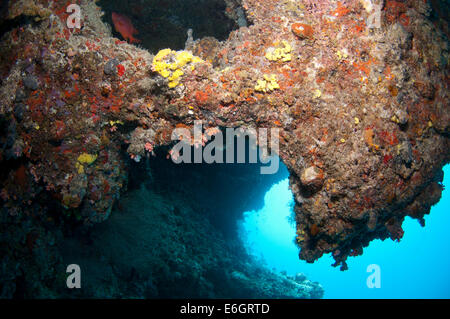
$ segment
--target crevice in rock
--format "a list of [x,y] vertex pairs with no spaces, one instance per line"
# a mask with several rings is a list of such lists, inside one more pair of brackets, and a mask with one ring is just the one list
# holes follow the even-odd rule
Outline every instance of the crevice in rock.
[[[30,24],[34,24],[32,25],[38,24],[33,20],[37,17],[35,16],[26,15],[22,14],[14,18],[15,19],[0,20],[0,39],[2,38],[4,34],[17,28],[21,26],[24,26]],[[0,14],[1,17],[1,12]],[[1,7],[0,10],[1,11]]]

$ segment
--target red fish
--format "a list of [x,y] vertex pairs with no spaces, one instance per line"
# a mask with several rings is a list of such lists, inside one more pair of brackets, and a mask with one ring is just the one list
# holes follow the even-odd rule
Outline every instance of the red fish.
[[131,43],[137,43],[141,42],[140,40],[133,37],[133,35],[138,33],[138,32],[134,27],[131,22],[131,20],[127,17],[114,12],[112,14],[112,18],[114,26],[117,32],[119,32],[122,36],[125,39]]

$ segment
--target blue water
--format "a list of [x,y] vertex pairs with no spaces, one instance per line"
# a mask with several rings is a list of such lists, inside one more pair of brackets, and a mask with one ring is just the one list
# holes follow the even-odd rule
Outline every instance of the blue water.
[[[444,185],[447,186],[439,203],[432,208],[431,214],[425,217],[426,227],[422,228],[417,221],[407,217],[403,225],[405,234],[401,242],[394,242],[389,239],[384,241],[378,240],[371,242],[362,256],[350,257],[348,261],[349,270],[343,272],[331,266],[333,260],[330,255],[325,256],[311,265],[298,259],[298,249],[294,243],[295,237],[295,226],[289,220],[292,210],[292,194],[288,188],[288,180],[284,180],[272,187],[265,197],[265,207],[258,212],[247,212],[242,227],[242,236],[250,252],[266,261],[268,266],[278,271],[285,271],[289,274],[304,273],[310,280],[320,282],[325,290],[324,298],[450,298],[450,230],[450,209],[450,164],[444,168]],[[381,272],[381,288],[368,288],[366,282],[371,273],[367,273],[367,267],[372,264],[379,265]]]

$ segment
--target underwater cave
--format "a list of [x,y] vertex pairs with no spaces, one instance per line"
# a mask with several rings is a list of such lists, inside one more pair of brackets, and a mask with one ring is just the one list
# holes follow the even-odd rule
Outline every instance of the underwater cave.
[[[380,9],[370,0],[329,1],[201,0],[73,0],[81,8],[83,26],[74,30],[66,24],[69,14],[61,1],[0,1],[0,298],[381,298],[449,297],[450,268],[448,222],[449,174],[448,1],[389,1]],[[248,153],[240,164],[235,155],[233,163],[174,163],[172,133],[178,129],[195,130],[196,122],[206,123],[199,140],[190,140],[190,155],[209,137],[228,128],[276,129],[279,136],[275,159],[280,167],[274,174],[261,174],[266,163],[251,161]],[[82,270],[82,287],[69,287],[66,265],[79,265]],[[375,265],[382,269],[382,285],[370,286],[368,270]],[[377,29],[364,24],[378,8],[382,23]],[[223,146],[224,158],[232,150]]]
[[248,164],[176,164],[167,157],[169,147],[159,147],[150,155],[138,161],[129,160],[129,180],[126,192],[116,204],[109,220],[89,228],[81,226],[69,234],[60,244],[64,264],[77,263],[84,271],[84,288],[79,297],[206,298],[320,298],[323,292],[318,284],[310,282],[301,274],[287,274],[271,270],[247,249],[241,226],[246,211],[257,211],[263,207],[265,193],[275,184],[283,180],[287,183],[288,171],[282,163],[276,174],[266,175],[259,174],[264,163]]
[[192,40],[211,37],[220,41],[226,40],[231,32],[243,26],[247,26],[248,22],[241,4],[241,0],[150,0],[118,1],[102,0],[97,3],[105,11],[104,21],[111,24],[114,36],[121,38],[121,34],[116,29],[112,16],[113,12],[131,20],[134,27],[138,32],[135,37],[139,40],[138,44],[153,53],[166,48],[170,48],[174,50],[184,50],[188,36],[188,31],[192,30]]

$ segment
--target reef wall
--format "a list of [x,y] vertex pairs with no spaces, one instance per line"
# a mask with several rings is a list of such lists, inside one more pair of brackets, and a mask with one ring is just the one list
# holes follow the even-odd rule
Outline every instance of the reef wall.
[[[176,128],[192,128],[195,120],[203,120],[206,134],[215,127],[280,128],[280,157],[290,171],[290,184],[296,200],[297,241],[301,249],[300,258],[312,263],[326,253],[332,253],[338,265],[345,269],[347,256],[360,255],[371,240],[378,238],[400,240],[403,234],[401,226],[406,215],[423,222],[423,217],[440,198],[443,166],[449,162],[448,43],[447,1],[438,5],[433,1],[372,1],[368,0],[320,1],[225,1],[227,14],[240,26],[222,43],[211,37],[199,39],[187,38],[186,51],[163,50],[151,52],[111,36],[111,28],[101,21],[102,11],[93,1],[73,1],[81,6],[82,29],[67,28],[67,3],[41,0],[20,0],[3,5],[0,50],[0,111],[2,183],[1,187],[2,213],[17,216],[33,214],[31,208],[45,220],[50,199],[53,205],[87,224],[106,221],[126,182],[129,158],[138,161],[148,156],[158,147],[171,144],[171,133]],[[246,24],[242,19],[238,12],[245,12]]]

